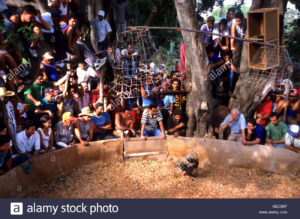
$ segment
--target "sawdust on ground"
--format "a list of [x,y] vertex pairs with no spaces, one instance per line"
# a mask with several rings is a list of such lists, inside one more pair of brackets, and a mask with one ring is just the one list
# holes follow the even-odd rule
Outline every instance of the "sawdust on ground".
[[300,177],[287,176],[269,173],[259,170],[227,167],[207,165],[197,170],[197,177],[193,178],[188,176],[183,175],[182,171],[170,161],[141,161],[117,163],[110,164],[108,163],[98,162],[75,169],[70,173],[55,179],[39,187],[37,191],[30,195],[30,198],[300,198]]

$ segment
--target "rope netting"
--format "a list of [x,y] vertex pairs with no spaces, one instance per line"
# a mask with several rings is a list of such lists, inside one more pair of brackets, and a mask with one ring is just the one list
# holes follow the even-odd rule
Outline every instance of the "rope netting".
[[253,87],[257,87],[264,88],[267,84],[271,84],[272,88],[275,89],[275,87],[281,84],[284,79],[290,79],[293,73],[293,65],[286,47],[274,47],[276,48],[268,47],[261,47],[255,54],[251,63],[252,66],[258,65],[260,63],[264,63],[269,70],[261,70],[251,69],[249,78],[250,79],[246,81]]
[[113,46],[113,51],[115,52],[115,56],[111,63],[114,75],[114,80],[110,86],[110,91],[112,96],[124,99],[134,98],[139,96],[141,86],[148,84],[152,84],[154,88],[161,86],[161,78],[156,74],[160,73],[165,74],[166,70],[162,61],[161,56],[154,44],[150,31],[140,30],[130,30],[125,33],[120,35],[118,41],[117,39]]

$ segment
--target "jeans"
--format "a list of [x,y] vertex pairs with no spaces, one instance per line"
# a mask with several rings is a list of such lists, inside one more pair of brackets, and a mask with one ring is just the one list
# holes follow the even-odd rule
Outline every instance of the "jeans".
[[145,137],[154,136],[161,136],[162,133],[160,129],[155,129],[157,130],[144,130],[144,135]]
[[1,152],[0,155],[0,167],[4,165],[7,155],[8,152]]
[[137,65],[137,61],[133,60],[126,60],[122,62],[123,67],[125,76],[130,77],[134,76],[136,73]]
[[[285,148],[285,144],[284,143],[280,143],[278,144],[272,144],[274,147],[279,148]],[[265,145],[268,146],[267,142]]]
[[109,40],[108,38],[104,38],[106,39],[101,42],[98,42],[98,51],[106,51],[108,46]]

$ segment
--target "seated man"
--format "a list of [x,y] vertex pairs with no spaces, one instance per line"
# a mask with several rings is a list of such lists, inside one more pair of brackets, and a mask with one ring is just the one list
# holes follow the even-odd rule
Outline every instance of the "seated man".
[[31,163],[31,158],[34,156],[38,156],[41,148],[40,141],[40,137],[38,133],[35,129],[35,125],[34,121],[28,120],[26,120],[24,125],[25,129],[24,131],[18,133],[16,139],[17,145],[20,152],[18,156],[14,161],[14,166],[16,166],[23,163],[24,162],[29,159]]
[[270,116],[270,123],[267,127],[266,125],[266,145],[273,147],[285,148],[285,138],[288,128],[286,124],[280,121],[279,120],[279,114],[275,113],[277,112],[272,112]]
[[246,121],[244,115],[240,113],[238,109],[234,108],[233,110],[232,108],[230,115],[229,114],[221,124],[220,129],[224,130],[226,128],[229,126],[231,131],[230,136],[229,134],[228,140],[231,141],[242,142],[242,139],[245,139],[245,137]]
[[94,115],[92,111],[91,111],[89,107],[85,107],[87,108],[83,108],[81,112],[78,116],[79,118],[75,120],[75,134],[77,138],[80,142],[81,143],[86,146],[89,145],[88,141],[92,141],[93,137],[93,133],[94,125],[93,121],[90,120],[90,117]]
[[99,140],[105,140],[114,138],[114,136],[110,133],[112,130],[112,124],[110,115],[106,112],[104,112],[104,105],[101,103],[97,103],[95,109],[96,107],[96,111],[95,113],[91,118],[95,126],[94,129],[94,140],[98,141]]
[[[149,136],[161,136],[162,139],[166,138],[165,137],[163,122],[163,118],[161,113],[160,110],[157,109],[157,105],[153,104],[152,103],[149,107],[144,110],[141,121],[141,138],[145,139]],[[160,129],[157,128],[157,123],[159,123],[159,125]]]
[[12,162],[11,158],[12,150],[10,146],[11,144],[11,140],[8,133],[7,127],[2,123],[0,123],[0,175],[4,174],[6,171],[10,170],[12,166]]
[[136,136],[136,132],[134,128],[135,120],[133,116],[131,115],[131,111],[127,108],[125,108],[124,112],[120,112],[116,113],[115,118],[115,129],[117,130],[124,131],[125,137],[129,137],[131,132],[133,136]]
[[182,136],[185,136],[186,132],[186,128],[185,123],[182,117],[182,111],[179,109],[175,109],[173,116],[168,118],[168,134],[172,135],[173,133],[174,137]]
[[76,119],[70,112],[65,112],[62,117],[62,121],[58,122],[55,127],[55,137],[56,145],[62,148],[64,148],[72,146],[75,144],[74,131],[73,121]]
[[264,129],[261,125],[257,124],[255,120],[253,119],[251,119],[247,121],[246,138],[247,139],[243,139],[242,142],[245,145],[251,145],[260,144],[264,144]]
[[293,125],[290,125],[287,134],[286,132],[285,141],[286,148],[291,150],[299,154],[300,154],[300,126],[295,124],[291,124]]

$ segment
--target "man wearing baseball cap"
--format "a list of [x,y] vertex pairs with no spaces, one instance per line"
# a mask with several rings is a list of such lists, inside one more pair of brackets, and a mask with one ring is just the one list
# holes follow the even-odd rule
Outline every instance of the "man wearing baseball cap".
[[291,150],[299,154],[300,154],[300,126],[297,124],[294,124],[290,125],[285,137],[285,140],[286,148]]
[[109,36],[112,31],[112,30],[108,22],[104,19],[105,15],[105,13],[103,10],[99,10],[98,13],[98,18],[94,18],[94,19],[90,21],[90,25],[94,26],[95,30],[96,37],[98,42],[98,50],[101,51],[106,51],[109,41]]
[[56,124],[57,120],[57,113],[58,109],[57,107],[57,103],[54,99],[55,93],[53,89],[51,88],[46,88],[45,91],[45,95],[43,99],[41,100],[41,104],[40,106],[36,108],[35,113],[37,116],[36,121],[40,121],[41,116],[47,114],[51,117],[52,121],[52,124]]
[[59,147],[64,148],[71,146],[73,146],[75,143],[74,132],[74,128],[73,123],[76,118],[74,117],[73,116],[71,112],[65,112],[62,117],[62,121],[58,122],[55,127],[55,131],[54,133],[56,145]]

